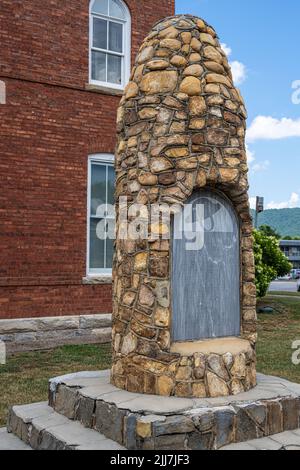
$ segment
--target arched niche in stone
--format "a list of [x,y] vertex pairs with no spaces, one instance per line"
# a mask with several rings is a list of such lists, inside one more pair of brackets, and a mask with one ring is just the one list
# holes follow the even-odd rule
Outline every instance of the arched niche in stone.
[[[163,20],[154,26],[141,45],[130,79],[120,103],[117,120],[118,143],[116,153],[116,191],[117,233],[113,271],[113,363],[111,371],[111,382],[118,387],[133,392],[183,397],[209,397],[235,394],[251,389],[256,383],[255,347],[256,339],[256,297],[252,229],[248,195],[247,162],[245,147],[245,128],[246,112],[243,99],[233,83],[230,67],[214,30],[202,19],[187,15],[181,15]],[[136,204],[140,207],[139,211],[146,220],[155,205],[169,209],[175,205],[179,214],[185,205],[198,197],[202,198],[204,215],[204,251],[191,256],[183,251],[182,242],[172,240],[170,224],[150,219],[144,225],[151,233],[146,237],[123,236],[128,222],[131,222]],[[183,280],[180,263],[186,273]]]
[[171,340],[176,341],[187,341],[240,335],[240,245],[239,222],[234,208],[228,198],[214,190],[207,189],[194,192],[175,221],[172,233],[172,270],[171,285],[172,307],[172,333]]

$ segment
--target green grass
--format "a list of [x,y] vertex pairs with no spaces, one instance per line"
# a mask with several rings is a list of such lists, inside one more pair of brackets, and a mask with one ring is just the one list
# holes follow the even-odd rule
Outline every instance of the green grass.
[[268,298],[270,296],[276,296],[281,295],[279,296],[295,297],[299,297],[300,299],[300,292],[278,291],[272,291],[268,294]]
[[97,370],[109,368],[111,360],[110,344],[103,345],[87,345],[65,346],[51,350],[16,354],[8,358],[6,366],[0,366],[0,427],[6,424],[8,410],[11,405],[31,403],[33,402],[46,401],[48,396],[48,380],[50,378],[68,373],[89,370]]
[[[17,404],[23,404],[47,400],[48,382],[49,378],[73,372],[88,370],[97,370],[109,368],[111,360],[110,344],[103,345],[87,345],[67,346],[48,351],[21,353],[9,357],[6,366],[0,366],[0,427],[5,425],[9,406]],[[293,351],[291,347],[293,342],[300,339],[300,302],[291,295],[281,292],[285,297],[276,297],[273,293],[260,301],[260,306],[273,306],[276,310],[274,314],[258,314],[258,328],[259,338],[257,347],[258,363],[258,371],[265,374],[283,377],[300,384],[300,366],[293,365],[291,359]]]
[[[285,297],[276,298],[273,293],[259,302],[260,306],[270,306],[276,309],[274,314],[258,314],[258,342],[257,347],[258,371],[265,374],[279,376],[295,382],[300,383],[300,366],[293,365],[291,358],[293,353],[292,346],[293,341],[300,340],[300,302],[292,295]],[[281,292],[280,295],[284,295],[287,293]]]

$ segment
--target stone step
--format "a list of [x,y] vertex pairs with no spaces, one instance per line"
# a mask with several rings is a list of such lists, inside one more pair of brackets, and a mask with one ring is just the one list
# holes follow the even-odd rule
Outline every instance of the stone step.
[[259,439],[248,441],[244,443],[231,444],[222,448],[221,450],[237,451],[244,450],[300,450],[300,429],[292,431],[288,431]]
[[[77,421],[73,421],[58,413],[48,406],[47,402],[42,402],[29,405],[19,406],[15,406],[10,410],[7,429],[21,440],[25,445],[30,447],[35,450],[125,450],[123,447],[94,430],[86,428]],[[4,434],[6,439],[7,435]],[[15,440],[10,442],[16,442]]]
[[300,428],[300,385],[292,383],[284,379],[259,374],[257,388],[235,396],[204,399],[169,397],[128,392],[111,385],[109,370],[99,372],[83,372],[51,379],[49,387],[49,404],[60,414],[70,419],[78,421],[86,427],[97,431],[130,450],[202,450],[219,449],[227,445],[269,436]]
[[30,446],[26,444],[16,436],[14,434],[8,433],[7,429],[5,428],[0,428],[0,451],[16,451],[21,450],[19,451],[28,450],[32,450]]

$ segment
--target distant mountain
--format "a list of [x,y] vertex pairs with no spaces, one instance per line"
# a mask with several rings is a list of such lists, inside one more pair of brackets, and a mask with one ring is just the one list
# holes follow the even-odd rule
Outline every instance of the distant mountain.
[[[292,209],[277,209],[267,210],[262,213],[258,215],[258,226],[263,225],[268,225],[274,228],[278,232],[282,235],[282,239],[286,236],[300,236],[300,208],[294,208]],[[254,218],[254,210],[253,215]]]

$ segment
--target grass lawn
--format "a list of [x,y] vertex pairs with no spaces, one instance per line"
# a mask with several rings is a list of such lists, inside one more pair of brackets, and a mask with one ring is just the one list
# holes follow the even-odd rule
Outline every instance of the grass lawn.
[[282,291],[273,291],[269,293],[269,296],[280,296],[295,297],[299,297],[300,300],[300,292],[296,292]]
[[[9,406],[16,404],[23,404],[47,400],[48,379],[57,376],[72,372],[87,370],[97,370],[109,368],[111,357],[109,344],[103,345],[93,345],[67,346],[48,351],[25,353],[20,353],[8,358],[6,366],[0,366],[0,427],[5,425]],[[259,339],[257,348],[258,358],[258,371],[267,374],[281,376],[300,384],[300,366],[293,365],[291,359],[293,351],[291,347],[293,341],[300,340],[300,294],[298,299],[289,293],[279,292],[280,297],[273,293],[260,301],[260,305],[273,306],[277,311],[273,314],[258,314],[258,327]]]
[[19,353],[13,356],[9,357],[5,366],[0,366],[0,427],[6,424],[8,409],[11,405],[32,403],[33,402],[46,401],[48,396],[48,379],[50,378],[68,373],[86,370],[97,370],[109,368],[111,359],[110,344],[102,345],[86,345],[66,346],[47,351],[23,353]]
[[281,292],[275,293],[273,292],[258,303],[261,306],[270,306],[277,310],[272,314],[258,314],[258,332],[259,338],[257,347],[258,367],[258,371],[267,374],[283,377],[295,382],[300,383],[300,366],[293,365],[291,358],[293,353],[292,346],[293,341],[300,340],[300,294]]

